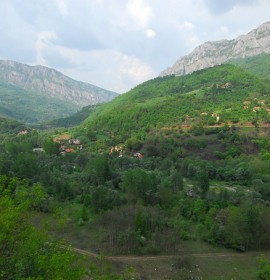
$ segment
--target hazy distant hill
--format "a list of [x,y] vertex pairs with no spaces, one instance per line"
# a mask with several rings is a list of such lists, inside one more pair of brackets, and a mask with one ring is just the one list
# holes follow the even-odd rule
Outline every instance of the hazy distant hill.
[[68,117],[57,119],[51,121],[44,124],[44,126],[51,127],[70,127],[78,125],[86,119],[94,112],[99,108],[100,104],[96,105],[91,105],[84,107],[79,111],[72,115]]
[[53,69],[42,66],[30,66],[12,61],[6,61],[0,60],[0,113],[19,120],[30,123],[36,123],[69,116],[85,106],[109,101],[116,97],[116,93],[103,89],[87,83],[76,81]]
[[245,35],[242,35],[233,40],[224,40],[211,42],[207,42],[197,47],[189,54],[177,60],[173,66],[168,68],[160,74],[161,76],[172,75],[183,75],[194,72],[194,71],[222,64],[230,60],[251,57],[260,54],[270,54],[270,22],[267,22]]

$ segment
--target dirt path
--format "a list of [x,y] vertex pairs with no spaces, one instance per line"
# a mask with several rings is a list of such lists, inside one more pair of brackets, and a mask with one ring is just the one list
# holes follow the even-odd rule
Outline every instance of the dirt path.
[[[125,255],[113,256],[106,256],[77,248],[67,247],[63,246],[62,248],[72,250],[77,253],[90,258],[92,261],[101,259],[101,261],[109,261],[113,271],[117,274],[122,274],[130,268],[135,268],[134,273],[140,277],[132,279],[157,280],[194,279],[209,279],[213,280],[220,279],[235,279],[237,272],[237,279],[248,279],[253,280],[257,279],[256,269],[257,269],[256,258],[261,252],[249,252],[245,253],[229,252],[188,253],[184,251],[174,255],[139,256],[129,256]],[[264,252],[268,254],[269,256],[269,252]]]
[[[172,259],[178,256],[176,255],[169,255],[149,256],[130,256],[123,255],[119,256],[105,256],[107,260],[116,261],[123,261],[121,262],[130,261],[155,261],[167,259]],[[218,258],[239,257],[245,257],[247,253],[203,253],[205,254],[197,253],[189,254],[189,256],[191,256],[201,258],[213,258],[211,257]],[[87,251],[77,248],[73,248],[73,251],[86,256],[97,258],[101,257],[102,255]],[[63,246],[62,247],[62,248],[67,249],[67,247]],[[185,254],[185,252],[182,253]]]

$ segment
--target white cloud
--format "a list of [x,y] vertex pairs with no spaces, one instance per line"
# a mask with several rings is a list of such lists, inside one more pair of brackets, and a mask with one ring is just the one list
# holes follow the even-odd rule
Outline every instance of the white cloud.
[[229,30],[227,26],[221,26],[220,28],[220,32],[225,34],[229,33]]
[[199,40],[197,36],[196,35],[192,35],[189,39],[190,43],[194,46],[198,44]]
[[128,79],[138,82],[136,83],[140,83],[148,79],[152,78],[154,73],[153,72],[150,66],[145,63],[141,62],[138,58],[130,56],[122,55],[120,55],[119,60],[119,71],[121,75],[126,75]]
[[68,16],[69,14],[67,1],[65,0],[57,0],[57,3],[60,14],[64,16]]
[[217,30],[216,34],[217,34],[216,36],[221,39],[227,39],[237,37],[235,36],[231,36],[229,27],[228,27],[224,25],[220,26]]
[[113,1],[103,0],[58,0],[54,1],[42,0],[37,1],[29,0],[24,0],[23,5],[19,5],[19,0],[0,0],[0,9],[6,17],[0,17],[0,28],[2,40],[0,42],[0,58],[15,60],[25,63],[46,65],[60,70],[76,79],[83,80],[110,89],[122,92],[132,87],[164,69],[175,62],[178,57],[186,55],[199,44],[208,41],[234,38],[239,35],[246,33],[269,19],[270,0],[228,0],[224,1],[214,0],[117,0]]
[[186,21],[180,26],[182,27],[189,30],[193,30],[194,26],[191,22]]
[[180,28],[182,36],[185,38],[185,44],[188,48],[190,52],[191,51],[199,44],[199,39],[196,33],[196,31],[193,23],[189,21],[184,21],[181,25],[180,23]]
[[[149,65],[133,55],[127,55],[121,52],[110,49],[83,51],[69,48],[56,44],[57,35],[52,32],[43,32],[39,34],[36,44],[36,64],[40,64],[57,69],[67,75],[75,79],[87,82],[108,89],[121,93],[125,92],[134,86],[156,76],[156,74]],[[60,63],[62,66],[58,67]]]
[[42,65],[47,65],[47,63],[43,53],[52,43],[51,41],[57,39],[57,37],[56,33],[52,32],[45,31],[40,33],[39,32],[37,40],[35,44],[36,56],[36,63]]
[[153,11],[151,6],[144,2],[144,0],[129,0],[127,5],[127,9],[129,13],[137,22],[142,28],[146,28],[150,20],[153,15]]
[[149,38],[154,38],[156,36],[156,32],[152,29],[147,29],[146,32],[146,36]]

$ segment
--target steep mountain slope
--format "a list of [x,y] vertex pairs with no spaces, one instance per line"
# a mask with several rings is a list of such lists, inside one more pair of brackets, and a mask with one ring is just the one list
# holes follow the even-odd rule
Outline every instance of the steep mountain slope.
[[69,116],[85,106],[109,101],[118,95],[117,94],[86,83],[76,81],[68,77],[53,69],[41,66],[30,66],[12,61],[2,61],[0,63],[0,94],[1,98],[0,107],[0,113],[4,114],[12,118],[29,123],[37,123]]
[[194,71],[210,67],[228,62],[229,60],[241,58],[250,57],[260,54],[266,53],[270,54],[270,22],[267,22],[245,35],[242,35],[233,40],[224,40],[212,42],[207,42],[197,47],[188,55],[181,58],[177,60],[173,66],[167,69],[160,74],[161,76],[172,75],[183,75],[194,72]]
[[[258,77],[232,65],[222,65],[211,68],[198,71],[191,74],[179,77],[172,76],[160,77],[141,84],[129,92],[117,98],[111,102],[103,105],[91,115],[83,125],[82,128],[95,133],[99,134],[102,139],[106,138],[110,141],[115,142],[122,141],[134,136],[138,138],[144,137],[151,129],[176,126],[180,128],[186,126],[215,124],[219,122],[270,122],[268,111],[267,102],[269,102],[270,86],[266,81],[262,80]],[[254,107],[257,107],[259,113],[254,112]]]

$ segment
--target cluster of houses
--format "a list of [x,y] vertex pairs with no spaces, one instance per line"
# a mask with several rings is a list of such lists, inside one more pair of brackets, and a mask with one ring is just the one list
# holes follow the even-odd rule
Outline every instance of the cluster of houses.
[[[219,122],[220,118],[221,117],[217,114],[219,113],[214,112],[210,115],[215,118],[216,118],[216,122]],[[203,112],[199,115],[204,116],[208,115],[208,113],[204,112]]]
[[[256,97],[254,100],[257,104],[257,106],[254,106],[252,109],[252,111],[256,113],[257,112],[261,110],[262,109],[266,110],[269,115],[270,113],[270,107],[266,107],[266,101],[259,101]],[[247,100],[243,102],[243,108],[245,109],[249,109],[251,102],[252,101]]]
[[123,155],[124,146],[122,145],[118,145],[120,146],[115,146],[111,147],[110,154],[112,154],[116,152],[117,154],[118,152],[118,157],[122,157]]
[[[115,146],[111,147],[111,149],[109,153],[109,154],[118,153],[118,157],[120,158],[123,157],[124,147],[124,145],[117,145],[119,146]],[[141,153],[137,152],[133,154],[133,157],[136,158],[143,158],[143,155]]]
[[61,145],[59,150],[61,155],[66,155],[64,154],[75,152],[75,150],[82,150],[83,148],[83,146],[80,140],[76,138],[70,138],[67,134],[66,136],[55,138],[54,137],[53,141],[58,143]]
[[[82,150],[83,148],[83,146],[80,140],[75,138],[73,139],[67,139],[63,137],[64,138],[55,138],[52,140],[56,143],[58,143],[61,145],[59,151],[61,155],[65,155],[68,153],[76,152],[74,151],[77,150]],[[34,147],[33,152],[44,152],[44,149],[42,148],[35,148]]]
[[59,143],[61,144],[60,149],[60,153],[61,155],[65,155],[65,154],[74,152],[76,150],[82,150],[83,148],[83,147],[80,140],[78,139],[69,139],[67,143]]

